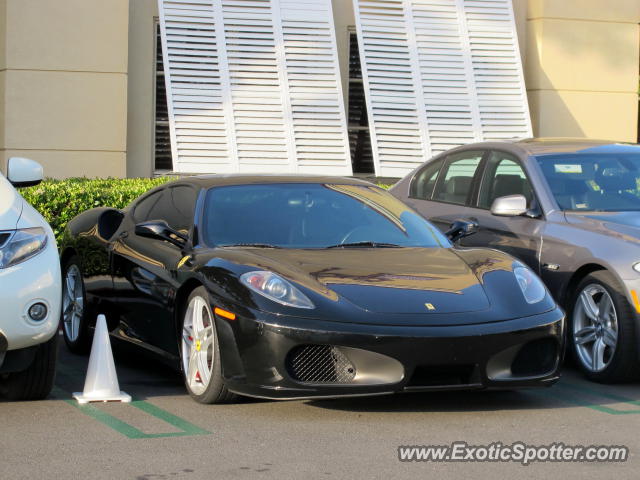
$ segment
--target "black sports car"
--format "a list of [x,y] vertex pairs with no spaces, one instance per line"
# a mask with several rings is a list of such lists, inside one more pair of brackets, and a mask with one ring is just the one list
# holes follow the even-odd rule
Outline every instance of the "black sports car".
[[[61,247],[64,282],[63,335],[71,351],[87,351],[97,313],[104,313],[112,336],[154,351],[181,368],[188,392],[201,403],[227,402],[237,394],[274,399],[350,396],[442,389],[507,388],[548,385],[557,380],[563,345],[564,314],[532,271],[509,255],[488,248],[458,249],[431,224],[381,188],[360,180],[328,177],[234,175],[184,178],[153,189],[122,211],[105,208],[91,209],[69,222]],[[473,224],[457,222],[446,235],[457,237],[473,233]]]

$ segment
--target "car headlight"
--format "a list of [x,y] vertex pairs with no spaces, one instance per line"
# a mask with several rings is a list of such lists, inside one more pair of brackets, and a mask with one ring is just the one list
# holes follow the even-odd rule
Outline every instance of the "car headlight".
[[274,273],[266,271],[254,271],[245,273],[240,276],[240,281],[249,288],[259,294],[271,300],[284,305],[300,308],[310,309],[315,308],[313,304],[306,296],[290,283],[278,275]]
[[532,304],[542,301],[546,295],[546,288],[540,279],[528,268],[520,264],[515,264],[513,270],[515,277],[527,303]]
[[633,264],[633,269],[638,272],[640,273],[640,262]]
[[47,239],[46,233],[44,229],[40,227],[17,230],[11,233],[11,236],[0,247],[0,269],[4,269],[25,261],[41,252],[46,245]]

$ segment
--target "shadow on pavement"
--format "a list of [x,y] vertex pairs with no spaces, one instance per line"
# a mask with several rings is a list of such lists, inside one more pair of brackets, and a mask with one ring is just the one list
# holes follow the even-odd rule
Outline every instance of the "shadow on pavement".
[[[640,386],[639,382],[617,385],[605,385],[589,382],[572,367],[567,366],[561,379],[556,385],[539,389],[495,391],[466,391],[410,393],[392,395],[324,400],[305,400],[306,404],[315,408],[359,412],[474,412],[508,410],[528,410],[555,409],[582,406],[614,414],[640,414]],[[151,397],[187,395],[180,372],[143,350],[114,342],[113,351],[121,389],[138,399],[144,400]],[[55,384],[65,392],[82,391],[88,357],[71,354],[62,343],[60,348],[58,376]],[[266,400],[242,398],[240,402],[246,404],[270,402]]]

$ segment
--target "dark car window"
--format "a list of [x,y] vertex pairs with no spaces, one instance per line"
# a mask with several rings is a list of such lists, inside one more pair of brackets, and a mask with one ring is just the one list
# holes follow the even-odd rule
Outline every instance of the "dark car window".
[[147,196],[141,200],[135,205],[133,215],[135,223],[138,223],[146,221],[150,219],[150,215],[155,206],[162,197],[164,190],[165,189],[161,189]]
[[427,200],[431,199],[438,175],[443,163],[443,159],[439,159],[427,164],[427,165],[417,172],[412,181],[410,188],[410,193],[409,195],[411,198]]
[[180,185],[163,189],[142,200],[135,208],[134,213],[134,219],[136,223],[155,220],[164,220],[173,229],[184,233],[188,232],[192,225],[197,194],[195,189],[186,185]]
[[194,212],[197,194],[196,190],[189,186],[177,186],[167,189],[170,196],[168,199],[168,211],[166,221],[175,230],[184,232],[188,232],[193,223]]
[[208,245],[224,246],[242,244],[267,244],[285,248],[322,248],[347,243],[369,242],[418,247],[449,247],[450,243],[437,229],[406,205],[385,191],[375,186],[320,184],[259,184],[215,187],[207,192],[204,213],[204,238]]
[[463,205],[467,202],[467,199],[471,190],[474,176],[484,153],[483,151],[467,151],[455,154],[447,156],[447,162],[444,168],[440,173],[433,199],[445,202]]
[[527,198],[527,204],[530,205],[533,197],[533,192],[529,181],[521,165],[516,157],[506,152],[495,151],[491,153],[486,165],[480,192],[478,205],[482,208],[490,208],[496,198],[505,196],[518,194],[523,195]]
[[169,226],[175,230],[185,233],[189,230],[193,222],[193,213],[196,195],[195,190],[187,186],[178,186],[165,189],[162,197],[153,207],[149,213],[148,220],[165,220]]
[[538,163],[553,195],[562,210],[575,211],[640,211],[640,153],[589,153],[545,155],[536,157]]

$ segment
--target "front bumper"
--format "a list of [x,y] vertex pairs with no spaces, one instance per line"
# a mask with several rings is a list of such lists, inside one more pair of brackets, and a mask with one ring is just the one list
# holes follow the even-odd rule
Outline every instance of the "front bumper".
[[[271,399],[320,398],[385,394],[412,391],[471,389],[495,389],[548,386],[557,380],[564,344],[564,312],[557,308],[543,314],[499,322],[461,326],[409,327],[366,325],[321,321],[256,312],[254,319],[240,317],[232,321],[217,317],[216,323],[224,378],[229,389],[238,394]],[[348,360],[345,368],[351,375],[338,381],[329,374],[322,381],[301,379],[307,368],[337,357]],[[330,357],[326,355],[319,361],[300,367],[298,352],[310,346],[335,346]]]
[[[10,351],[29,347],[42,343],[50,339],[58,327],[60,318],[61,292],[61,280],[59,260],[55,240],[51,238],[44,250],[34,257],[7,269],[0,269],[0,307],[0,335],[6,337],[6,349]],[[38,301],[47,305],[48,313],[44,320],[37,322],[32,321],[27,314],[29,307]]]

